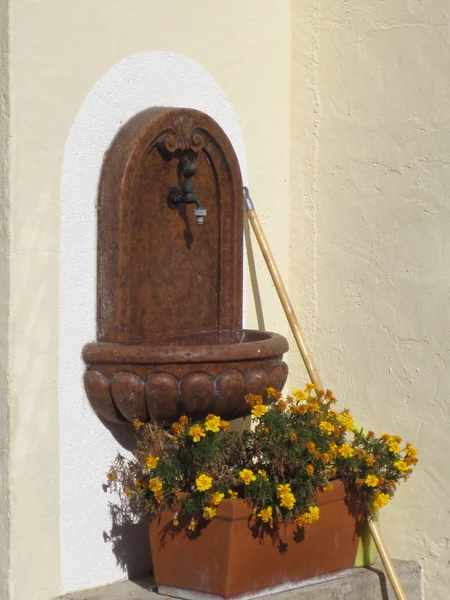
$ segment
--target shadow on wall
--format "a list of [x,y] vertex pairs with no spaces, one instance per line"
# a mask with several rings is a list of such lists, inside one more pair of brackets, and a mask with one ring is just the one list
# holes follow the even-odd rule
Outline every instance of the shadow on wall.
[[[110,544],[118,565],[127,575],[129,579],[144,577],[148,576],[153,571],[152,566],[147,519],[136,512],[131,512],[125,509],[120,500],[116,503],[109,502],[111,522],[111,529],[109,533],[104,530],[103,535],[105,543]],[[103,422],[119,444],[130,453],[135,450],[136,439],[134,431],[129,427]],[[104,493],[109,493],[108,485],[103,485]]]

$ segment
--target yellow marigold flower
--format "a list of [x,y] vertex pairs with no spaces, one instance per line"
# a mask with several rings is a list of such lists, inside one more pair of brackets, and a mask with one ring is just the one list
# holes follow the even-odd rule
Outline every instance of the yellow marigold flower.
[[138,419],[135,419],[133,422],[133,427],[134,427],[136,431],[138,431],[143,427],[143,423]]
[[316,389],[316,385],[311,383],[306,383],[305,388],[307,392],[311,392],[312,390]]
[[403,438],[399,436],[392,436],[392,438],[395,442],[400,443],[402,442]]
[[400,471],[405,472],[409,470],[409,468],[407,464],[403,460],[399,460],[394,463],[394,466]]
[[389,502],[390,498],[389,494],[378,492],[375,496],[373,500],[372,505],[375,510],[379,510]]
[[224,497],[224,494],[220,492],[216,491],[211,496],[211,500],[212,504],[216,506],[220,504]]
[[339,450],[339,454],[345,458],[349,458],[353,456],[354,452],[353,448],[348,444],[343,444]]
[[266,389],[266,390],[269,396],[270,396],[276,400],[280,400],[282,396],[281,392],[279,391],[278,391],[272,387],[270,387]]
[[199,442],[201,438],[206,436],[206,434],[202,427],[198,424],[192,426],[189,430],[189,436],[191,436],[194,442]]
[[254,474],[252,470],[248,469],[242,469],[239,474],[240,478],[244,481],[245,485],[250,485],[251,482],[256,480],[256,475]]
[[306,519],[305,517],[306,513],[302,514],[300,514],[295,520],[296,525],[300,528],[304,527],[305,523],[306,523]]
[[154,496],[158,503],[160,503],[163,499],[164,495],[162,490],[161,490],[154,492]]
[[296,442],[298,440],[297,435],[295,432],[290,432],[289,436],[289,440],[293,442]]
[[334,454],[338,451],[338,445],[333,441],[329,443],[329,451]]
[[309,452],[310,453],[312,454],[315,450],[316,449],[316,445],[313,441],[309,441],[306,443],[306,447]]
[[270,505],[269,507],[261,509],[257,516],[261,518],[261,520],[265,523],[269,523],[272,528],[273,524],[272,505],[271,507]]
[[370,474],[365,478],[365,482],[366,486],[371,487],[375,487],[377,486],[379,482],[379,478],[375,475],[374,474]]
[[112,470],[107,473],[107,477],[108,481],[115,481],[117,478],[116,473]]
[[341,422],[346,431],[353,431],[355,427],[354,423],[353,418],[349,412],[348,411],[344,411],[341,416]]
[[221,427],[221,420],[219,416],[212,415],[208,415],[207,419],[205,421],[205,425],[204,427],[206,431],[217,432],[219,432]]
[[313,413],[311,414],[315,413],[320,412],[320,408],[318,403],[316,402],[310,402],[307,407],[308,412]]
[[130,487],[125,487],[124,491],[126,496],[129,498],[131,498],[132,494],[132,491]]
[[289,510],[292,510],[295,504],[296,500],[294,495],[290,492],[288,493],[284,493],[279,495],[280,501],[280,506],[285,507]]
[[280,496],[284,494],[291,493],[291,488],[290,484],[279,484],[277,487],[277,492],[278,496]]
[[189,420],[187,416],[186,415],[182,415],[179,419],[180,424],[184,426],[187,424],[188,424]]
[[192,518],[188,527],[189,530],[194,531],[196,531],[195,530],[197,526],[197,521],[193,518]]
[[262,469],[259,469],[258,472],[258,474],[266,480],[268,480],[268,476],[266,470]]
[[162,490],[163,487],[162,480],[158,477],[154,478],[151,478],[149,482],[149,489],[154,493],[158,492],[158,491]]
[[306,524],[311,524],[319,520],[320,515],[320,511],[319,507],[315,506],[310,506],[308,511],[298,516],[295,522],[299,527],[303,527]]
[[319,425],[320,430],[322,433],[326,433],[329,435],[331,435],[334,431],[334,427],[330,422],[326,421],[321,421]]
[[178,526],[179,524],[178,516],[178,512],[176,512],[173,517],[172,522],[172,523],[174,526]]
[[331,409],[328,410],[328,415],[334,418],[338,418],[339,417],[339,413],[335,410]]
[[391,438],[390,434],[385,433],[383,434],[382,435],[380,439],[384,442],[388,442]]
[[313,523],[319,520],[320,514],[320,510],[318,506],[310,506],[309,509],[310,521],[308,522]]
[[216,514],[216,509],[212,507],[206,507],[204,510],[203,514],[203,518],[207,520],[211,520]]
[[372,455],[368,455],[366,458],[366,465],[370,467],[375,463],[375,457]]
[[360,478],[356,479],[356,486],[359,487],[360,487],[364,486],[365,482],[364,478]]
[[296,400],[299,402],[303,400],[305,400],[310,396],[304,392],[305,391],[298,389],[300,390],[294,390],[292,393]]
[[201,492],[205,492],[206,491],[212,487],[212,477],[209,476],[205,474],[200,474],[196,479],[196,486],[197,490]]
[[238,492],[231,490],[233,489],[228,489],[228,494],[231,500],[232,499],[237,499],[238,497]]
[[156,468],[157,465],[160,459],[160,457],[154,457],[153,455],[149,454],[146,459],[146,465],[149,470]]
[[253,407],[253,406],[262,404],[263,400],[261,395],[250,394],[246,394],[245,399],[246,403]]
[[263,416],[268,412],[268,408],[267,406],[262,404],[258,404],[253,407],[251,412],[254,417],[259,419]]
[[227,431],[229,430],[230,424],[228,421],[223,420],[222,419],[220,423],[222,430]]
[[401,450],[399,442],[397,442],[393,437],[390,441],[389,439],[388,445],[389,451],[393,453],[400,453]]
[[314,459],[316,460],[320,460],[321,458],[321,453],[317,451],[314,451],[312,454]]
[[314,471],[314,466],[311,464],[307,464],[306,469],[308,475],[313,475]]
[[327,464],[330,460],[330,454],[326,453],[322,453],[321,455],[321,459],[324,464]]

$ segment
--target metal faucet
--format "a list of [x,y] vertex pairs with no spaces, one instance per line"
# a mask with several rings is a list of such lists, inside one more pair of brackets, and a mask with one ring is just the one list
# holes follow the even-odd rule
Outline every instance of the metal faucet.
[[189,204],[195,204],[196,208],[194,211],[198,225],[202,225],[207,212],[199,199],[195,194],[194,185],[192,178],[196,173],[197,167],[195,160],[192,160],[189,164],[186,154],[182,154],[180,161],[179,166],[183,179],[181,183],[181,189],[172,189],[169,193],[169,203],[174,206],[176,206],[182,203]]

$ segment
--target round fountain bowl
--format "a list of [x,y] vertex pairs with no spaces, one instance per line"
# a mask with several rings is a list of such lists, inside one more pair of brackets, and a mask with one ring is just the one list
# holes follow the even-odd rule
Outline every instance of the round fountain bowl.
[[281,391],[287,379],[288,367],[282,359],[288,348],[288,341],[280,334],[250,330],[232,330],[162,337],[126,343],[88,343],[83,350],[83,358],[87,367],[84,377],[86,393],[93,408],[99,417],[106,421],[117,423],[133,422],[136,418],[143,422],[152,420],[162,423],[172,423],[182,415],[199,420],[211,412],[227,420],[245,416],[251,411],[244,397],[249,393],[261,395],[267,401],[267,387]]

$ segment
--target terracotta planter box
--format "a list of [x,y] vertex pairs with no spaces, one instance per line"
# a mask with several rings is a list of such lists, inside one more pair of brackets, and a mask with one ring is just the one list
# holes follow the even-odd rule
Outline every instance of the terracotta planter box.
[[293,587],[305,580],[345,570],[354,567],[359,540],[357,519],[349,507],[352,503],[346,496],[343,482],[335,482],[334,489],[320,494],[318,500],[320,511],[320,521],[306,527],[300,535],[295,525],[290,525],[281,530],[282,548],[267,535],[261,539],[249,525],[249,505],[241,500],[224,500],[219,506],[216,517],[191,539],[184,531],[174,535],[171,526],[173,512],[169,511],[150,523],[150,537],[155,579],[161,593],[190,598],[201,593],[227,598],[231,598],[247,594],[262,593],[278,586]]

